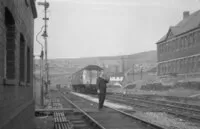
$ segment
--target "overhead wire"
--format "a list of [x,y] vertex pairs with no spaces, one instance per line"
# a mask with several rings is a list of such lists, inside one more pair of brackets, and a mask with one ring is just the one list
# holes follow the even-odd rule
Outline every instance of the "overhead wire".
[[44,47],[43,45],[38,39],[39,34],[40,34],[45,26],[42,26],[40,31],[38,32],[36,36],[36,41],[41,45],[42,51]]

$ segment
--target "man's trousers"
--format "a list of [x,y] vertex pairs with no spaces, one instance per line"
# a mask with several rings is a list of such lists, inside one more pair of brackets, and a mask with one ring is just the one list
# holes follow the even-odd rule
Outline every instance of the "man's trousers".
[[99,109],[103,108],[103,106],[106,94],[105,93],[101,93],[98,95],[99,99]]

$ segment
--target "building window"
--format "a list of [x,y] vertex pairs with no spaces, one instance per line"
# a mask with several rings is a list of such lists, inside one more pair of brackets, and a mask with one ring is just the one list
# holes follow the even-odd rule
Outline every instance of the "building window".
[[165,66],[166,65],[162,64],[162,73],[161,71],[162,75],[165,73]]
[[187,37],[186,35],[188,46],[189,47],[192,45],[190,41],[190,35],[188,35]]
[[194,66],[195,68],[194,67],[196,73],[197,71],[198,73],[198,56],[195,56],[195,60],[194,58],[195,62]]
[[183,49],[183,38],[181,38],[180,41],[180,49]]
[[30,67],[31,63],[30,60],[31,62],[30,58],[31,54],[30,56],[30,49],[31,48],[27,47],[27,83],[30,83]]
[[159,43],[157,46],[158,54],[161,54],[161,45]]
[[191,66],[192,72],[195,72],[195,57],[192,57],[192,65]]
[[162,69],[162,64],[158,64],[158,75],[161,75]]
[[186,48],[185,47],[185,38],[182,38],[182,49]]
[[192,57],[188,58],[188,71],[189,73],[192,72],[192,58],[190,58]]
[[162,62],[161,67],[161,75],[163,75],[164,71],[164,67]]
[[173,52],[174,51],[174,47],[173,49],[174,45],[174,42],[172,40],[170,43],[170,51]]
[[183,65],[183,59],[181,59],[180,62],[180,73],[183,73],[184,68]]
[[180,67],[180,60],[177,60],[176,63],[176,73],[179,73]]
[[173,44],[174,44],[173,48],[174,46],[174,51],[176,51],[176,40],[174,40]]
[[188,46],[188,42],[186,36],[184,39],[184,48],[187,48]]
[[178,48],[176,48],[178,52],[180,49],[180,43],[181,43],[180,39],[177,39],[177,45],[175,46]]
[[161,53],[165,52],[164,51],[164,46],[165,45],[161,44]]
[[162,64],[158,64],[158,75],[161,75],[162,73]]
[[167,70],[166,64],[165,62],[163,65],[163,74],[166,74],[166,68]]
[[178,47],[178,40],[176,38],[175,43],[175,51],[177,51]]
[[20,69],[20,74],[19,72],[20,76],[20,81],[23,82],[25,81],[25,42],[24,37],[21,33],[20,36],[20,63],[19,61],[20,65],[19,63]]
[[169,72],[169,62],[167,62],[166,65],[166,74],[170,73]]
[[168,45],[169,44],[165,43],[165,51],[167,54],[168,50]]
[[171,61],[169,66],[170,68],[170,73],[173,73],[173,62]]
[[157,75],[161,75],[159,74],[160,72],[160,65],[158,63],[157,68]]
[[167,74],[171,72],[171,63],[169,62],[167,63],[168,71],[167,69]]
[[185,73],[186,71],[186,64],[185,66],[186,63],[184,58],[183,61],[183,70],[182,68],[183,71],[181,72]]
[[175,40],[171,41],[171,51],[174,52],[174,41]]
[[158,74],[161,75],[162,75],[162,64],[157,65],[160,67],[158,67],[159,69]]
[[180,39],[177,39],[176,42],[176,51],[179,51],[179,48],[180,44],[179,46],[180,42]]
[[176,63],[176,61],[173,61],[173,71],[171,72],[175,73],[177,68]]
[[184,66],[185,70],[184,73],[188,73],[188,58],[185,58],[184,61]]
[[6,78],[9,80],[14,80],[16,75],[16,71],[15,60],[16,59],[15,56],[15,47],[16,47],[15,43],[16,33],[15,22],[13,17],[11,13],[8,9],[9,8],[5,8],[5,18],[6,34]]
[[195,43],[194,38],[194,34],[193,32],[190,36],[190,40],[192,46],[193,45],[195,44],[194,41]]
[[194,39],[193,40],[195,45],[197,42],[197,37],[198,35],[196,31],[193,36],[194,36]]
[[200,56],[197,56],[197,71],[200,72]]
[[196,32],[196,43],[199,44],[200,42],[200,31]]
[[173,71],[173,62],[171,60],[170,64],[169,68],[170,66],[170,72],[168,73],[172,73]]
[[158,46],[158,54],[162,54],[162,45],[160,44],[156,45]]
[[168,42],[168,52],[171,52],[171,42]]
[[164,42],[163,47],[163,53],[167,52],[166,51],[166,44]]

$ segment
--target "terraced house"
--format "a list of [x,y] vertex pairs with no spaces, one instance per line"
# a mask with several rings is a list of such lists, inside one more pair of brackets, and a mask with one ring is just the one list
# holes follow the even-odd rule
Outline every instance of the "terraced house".
[[34,111],[33,88],[33,52],[34,30],[34,20],[37,16],[35,5],[35,0],[0,0],[0,129],[34,129]]
[[158,68],[157,72],[158,76],[162,77],[170,75],[177,75],[180,77],[195,77],[200,75],[200,11],[197,11],[191,14],[187,11],[186,11],[184,12],[183,13],[183,19],[175,26],[170,27],[166,35],[157,42],[157,48]]

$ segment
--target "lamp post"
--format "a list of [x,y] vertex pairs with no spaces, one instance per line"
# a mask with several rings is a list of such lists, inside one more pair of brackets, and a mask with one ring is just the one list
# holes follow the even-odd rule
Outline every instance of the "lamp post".
[[141,79],[142,81],[143,75],[143,67],[141,63],[140,66]]
[[125,63],[124,59],[125,60],[123,56],[121,57],[122,65],[122,72],[124,75],[125,70],[124,66],[125,68],[125,66],[124,62]]
[[133,68],[133,82],[135,80],[134,77],[134,66],[136,65],[133,64],[132,68],[133,66],[132,70]]
[[44,6],[44,12],[45,12],[43,20],[44,20],[44,31],[42,35],[44,37],[45,43],[45,53],[44,51],[45,55],[45,70],[46,74],[45,81],[46,81],[45,86],[47,87],[45,87],[47,95],[48,93],[49,78],[49,69],[47,55],[47,37],[48,37],[47,33],[47,29],[48,25],[47,27],[47,22],[49,19],[47,16],[47,10],[49,7],[49,2],[48,2],[45,0],[43,1],[45,2],[38,2],[38,5],[43,6]]

